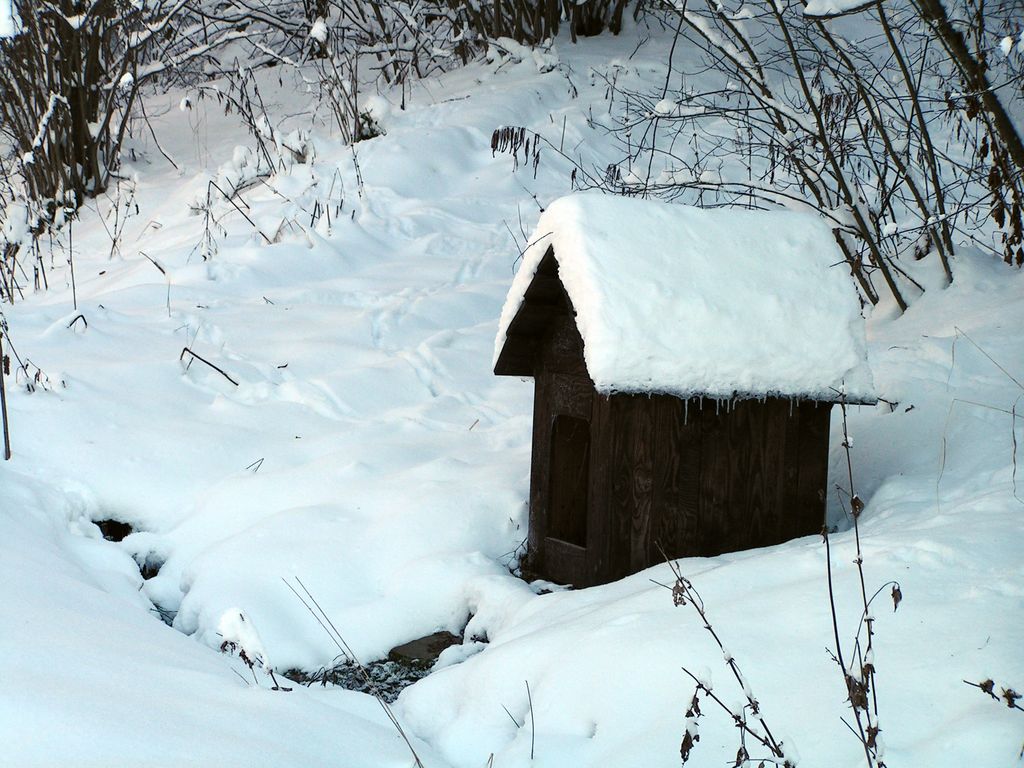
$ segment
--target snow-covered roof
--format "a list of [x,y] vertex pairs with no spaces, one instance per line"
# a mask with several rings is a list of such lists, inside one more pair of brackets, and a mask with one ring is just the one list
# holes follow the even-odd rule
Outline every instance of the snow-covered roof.
[[542,214],[503,308],[493,359],[498,364],[512,322],[544,256],[553,248],[559,277],[575,311],[587,369],[599,391],[659,393],[723,398],[774,395],[833,401],[842,388],[851,401],[874,401],[860,304],[852,278],[829,228],[814,215],[794,212],[710,209],[580,192],[557,200]]

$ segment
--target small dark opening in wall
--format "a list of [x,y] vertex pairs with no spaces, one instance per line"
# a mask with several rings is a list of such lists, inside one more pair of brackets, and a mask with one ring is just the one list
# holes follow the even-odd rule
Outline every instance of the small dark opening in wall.
[[111,519],[94,521],[99,528],[104,539],[110,541],[119,542],[132,533],[133,529],[130,524]]
[[552,429],[552,441],[548,536],[582,547],[586,547],[589,471],[590,425],[586,420],[565,415],[556,415]]
[[157,576],[164,563],[150,554],[139,566],[141,575],[144,580],[148,580]]

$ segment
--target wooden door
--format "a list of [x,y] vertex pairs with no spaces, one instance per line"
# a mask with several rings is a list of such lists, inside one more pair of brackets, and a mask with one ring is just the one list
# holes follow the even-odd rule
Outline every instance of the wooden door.
[[550,408],[550,430],[547,481],[545,534],[542,547],[545,576],[554,581],[582,586],[587,583],[586,570],[591,462],[591,406],[594,390],[588,378],[570,374],[546,373]]

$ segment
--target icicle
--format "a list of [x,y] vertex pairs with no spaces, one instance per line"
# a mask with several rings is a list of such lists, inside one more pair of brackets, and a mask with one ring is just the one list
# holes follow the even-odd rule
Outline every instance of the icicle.
[[684,425],[688,424],[688,412],[689,396],[684,401]]

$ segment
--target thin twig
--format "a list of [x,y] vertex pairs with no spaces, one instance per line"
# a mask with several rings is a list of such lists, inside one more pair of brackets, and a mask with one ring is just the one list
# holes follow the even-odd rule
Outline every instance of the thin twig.
[[[1024,384],[1010,373],[1006,368],[997,361],[965,332],[957,326],[954,326],[954,330],[958,337],[963,337],[969,342],[999,370],[1008,378],[1021,389],[1024,390]],[[954,350],[953,354],[955,355],[955,343],[956,339],[954,339]],[[952,361],[955,363],[955,356]]]
[[326,613],[301,580],[295,576],[295,581],[305,595],[305,599],[285,578],[281,579],[290,590],[319,624],[342,653],[360,672],[368,688],[405,743],[414,759],[416,768],[425,768],[410,739],[391,707],[385,700],[377,685]]
[[263,238],[267,245],[271,245],[272,241],[258,226],[248,214],[234,201],[233,197],[229,195],[212,180],[208,182],[209,186],[217,190],[253,227]]
[[[854,672],[847,668],[843,657],[836,612],[828,528],[823,525],[830,604],[836,648],[836,662],[841,670],[856,725],[856,734],[863,747],[868,768],[885,768],[879,754],[877,736],[880,731],[878,720],[877,686],[873,654],[874,620],[870,612],[871,603],[884,586],[869,599],[867,595],[859,526],[859,518],[864,509],[864,503],[855,492],[852,462],[852,441],[849,434],[846,392],[840,392],[843,437],[842,444],[845,453],[849,494],[856,550],[855,562],[859,582],[862,607],[861,621],[854,636],[853,658],[857,660],[860,671]],[[866,646],[862,649],[860,639],[860,626],[866,627]],[[899,591],[899,583],[893,583],[894,594]]]
[[205,364],[220,374],[231,383],[237,387],[239,383],[222,369],[199,355],[186,346],[179,357],[179,360],[182,360],[187,352],[193,358]]
[[157,261],[144,252],[139,251],[140,255],[144,256],[148,261],[164,275],[167,284],[166,299],[166,306],[168,317],[171,317],[170,297],[171,287],[171,280],[164,267],[160,265]]
[[3,353],[3,345],[4,333],[0,330],[0,417],[2,417],[3,427],[3,451],[5,460],[10,460],[12,455],[11,451],[10,442],[9,426],[4,378],[8,367],[7,360]]
[[675,583],[671,589],[674,604],[678,606],[690,604],[698,614],[702,621],[705,629],[711,636],[722,653],[726,664],[743,693],[746,700],[746,706],[755,717],[764,734],[759,734],[747,725],[745,716],[733,711],[718,698],[688,670],[683,670],[698,683],[698,690],[703,690],[724,709],[728,712],[739,729],[753,737],[776,757],[782,759],[785,765],[789,765],[783,750],[783,744],[774,737],[761,711],[760,706],[734,657],[727,650],[707,615],[703,599],[690,580],[683,575],[678,563],[668,558],[663,548],[658,545],[675,578]]
[[529,710],[531,726],[531,743],[530,760],[533,761],[535,756],[535,730],[534,713],[532,701],[532,697],[528,680],[525,683],[528,696]]

